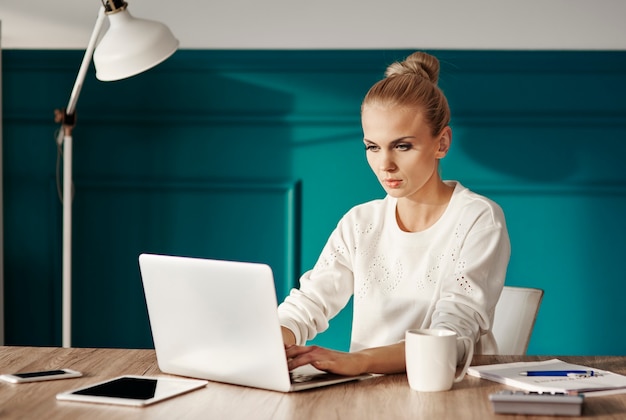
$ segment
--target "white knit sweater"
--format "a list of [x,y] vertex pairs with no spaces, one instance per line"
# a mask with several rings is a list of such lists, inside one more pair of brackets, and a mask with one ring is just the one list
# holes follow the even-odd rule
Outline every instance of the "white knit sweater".
[[[301,276],[299,289],[293,289],[278,309],[281,324],[294,332],[298,344],[303,344],[328,328],[329,322],[354,295],[351,351],[392,344],[403,340],[406,329],[421,328],[443,328],[455,331],[458,335],[471,337],[476,344],[475,353],[491,353],[498,350],[491,331],[494,308],[502,290],[510,255],[510,245],[503,212],[497,204],[467,189],[457,182],[446,181],[455,187],[450,203],[441,218],[425,231],[412,233],[404,232],[398,226],[395,214],[397,200],[389,196],[354,207],[342,218],[326,244],[314,268]],[[460,347],[459,361],[463,359],[465,349]]]

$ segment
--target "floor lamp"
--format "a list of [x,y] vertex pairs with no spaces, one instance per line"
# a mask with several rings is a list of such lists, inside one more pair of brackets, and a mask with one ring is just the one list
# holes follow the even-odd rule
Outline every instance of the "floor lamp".
[[[133,76],[149,69],[163,61],[173,54],[178,47],[179,43],[167,26],[157,22],[133,18],[127,10],[127,3],[122,0],[102,0],[101,7],[66,108],[55,110],[55,121],[62,124],[57,139],[58,146],[63,146],[63,180],[62,193],[63,215],[62,280],[62,347],[71,347],[71,327],[72,315],[71,300],[72,274],[71,269],[72,253],[72,131],[76,121],[75,108],[82,86],[92,58],[96,69],[96,77],[103,81],[119,80]],[[109,27],[104,35],[100,37],[104,23],[108,17]]]

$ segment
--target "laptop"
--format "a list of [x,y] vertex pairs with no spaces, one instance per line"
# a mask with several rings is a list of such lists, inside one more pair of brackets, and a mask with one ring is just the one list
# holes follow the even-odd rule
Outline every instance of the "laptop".
[[140,254],[139,264],[158,365],[162,372],[182,376],[283,392],[297,391],[371,377],[373,375],[343,376],[322,372],[308,365],[289,372],[277,312],[277,301],[272,270],[265,264],[149,254]]

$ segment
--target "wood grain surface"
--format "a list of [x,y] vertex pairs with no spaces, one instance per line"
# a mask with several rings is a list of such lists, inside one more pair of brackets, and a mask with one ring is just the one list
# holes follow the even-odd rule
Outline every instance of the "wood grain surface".
[[[165,375],[159,371],[154,350],[72,348],[18,347],[0,346],[0,373],[8,373],[67,368],[83,371],[84,377],[51,381],[19,384],[0,383],[0,419],[87,419],[91,420],[140,419],[244,419],[248,420],[283,419],[329,420],[334,419],[445,419],[483,420],[488,419],[524,420],[552,419],[556,417],[501,415],[494,415],[487,395],[506,387],[496,383],[468,376],[447,392],[421,393],[410,390],[405,374],[382,376],[367,380],[289,394],[211,382],[204,388],[143,408],[126,407],[100,404],[56,401],[56,393],[92,384],[124,374],[154,376]],[[583,410],[583,418],[612,419],[626,419],[626,394],[586,398]],[[557,356],[562,360],[626,374],[626,356]],[[519,361],[544,360],[554,356],[479,356],[474,357],[473,365]]]

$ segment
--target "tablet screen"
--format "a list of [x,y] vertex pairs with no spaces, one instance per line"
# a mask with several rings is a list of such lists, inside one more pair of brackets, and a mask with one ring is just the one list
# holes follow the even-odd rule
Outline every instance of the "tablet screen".
[[91,387],[75,391],[74,394],[79,395],[89,395],[103,397],[109,397],[131,399],[147,400],[155,397],[157,385],[157,379],[129,377],[122,377],[111,381]]
[[62,400],[139,406],[151,404],[204,386],[209,382],[202,380],[167,378],[158,378],[127,375],[86,387],[58,394],[57,399]]

